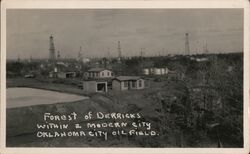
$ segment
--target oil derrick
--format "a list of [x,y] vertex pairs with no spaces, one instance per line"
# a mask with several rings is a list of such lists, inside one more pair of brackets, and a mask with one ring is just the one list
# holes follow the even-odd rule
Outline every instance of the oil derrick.
[[118,49],[117,47],[118,53],[118,60],[121,60],[122,56],[121,51],[120,41],[118,41]]
[[83,61],[82,52],[82,48],[81,45],[78,53],[78,61],[81,62]]
[[30,62],[34,61],[33,60],[32,55],[30,55],[29,63]]
[[108,46],[107,51],[108,49],[107,54],[107,58],[110,59],[111,57],[110,52],[110,48]]
[[117,66],[117,74],[122,75],[124,74],[124,71],[123,66],[124,66],[122,62],[122,58],[121,49],[120,41],[118,41],[118,45],[117,49],[118,53]]
[[111,56],[110,58],[110,49],[108,46],[107,51],[107,56],[103,58],[104,66],[104,68],[108,68],[108,64],[110,63]]
[[189,40],[189,34],[187,33],[185,33],[185,52],[188,56],[190,53]]
[[58,49],[57,56],[57,60],[60,60],[61,54],[60,56],[60,51]]
[[20,56],[18,55],[17,61],[20,62]]
[[49,60],[52,62],[54,62],[56,58],[55,55],[55,49],[54,42],[52,34],[50,37],[50,41],[49,54]]
[[140,71],[142,75],[143,74],[144,62],[144,57],[143,59],[144,55],[144,51],[142,51],[146,49],[142,48],[141,47],[140,56],[140,68],[139,73]]
[[204,50],[204,54],[208,54],[209,52],[207,47],[207,43],[206,43],[203,50]]

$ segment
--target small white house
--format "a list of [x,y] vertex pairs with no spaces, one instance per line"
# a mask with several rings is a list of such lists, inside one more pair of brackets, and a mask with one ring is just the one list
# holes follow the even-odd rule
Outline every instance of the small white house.
[[138,76],[119,76],[115,78],[112,81],[112,89],[118,91],[128,90],[133,89],[144,89],[149,87],[149,81],[142,78]]
[[102,78],[109,78],[114,77],[114,73],[110,70],[105,68],[93,68],[84,73],[85,78],[91,79]]

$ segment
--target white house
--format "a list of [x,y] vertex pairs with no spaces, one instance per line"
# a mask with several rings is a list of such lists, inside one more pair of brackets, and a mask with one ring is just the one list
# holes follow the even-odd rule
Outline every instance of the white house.
[[112,81],[112,89],[118,91],[134,89],[144,89],[149,87],[149,81],[142,78],[138,76],[119,76],[115,78]]
[[114,73],[110,70],[105,68],[93,68],[84,73],[85,78],[90,79],[105,78],[109,78],[114,77]]

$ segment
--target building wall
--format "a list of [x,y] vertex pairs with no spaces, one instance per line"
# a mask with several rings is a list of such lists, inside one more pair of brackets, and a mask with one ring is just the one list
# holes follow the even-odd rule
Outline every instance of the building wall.
[[112,83],[112,89],[117,91],[120,90],[121,90],[121,82],[117,80],[113,80]]
[[83,90],[87,92],[97,92],[97,85],[96,81],[83,81]]
[[[137,81],[129,81],[129,89],[137,89]],[[134,85],[133,87],[133,82],[135,82]]]
[[112,73],[114,72],[107,70],[103,70],[105,71],[101,71],[99,74],[100,79],[101,78],[112,77]]
[[140,79],[136,81],[137,86],[136,89],[144,89],[145,88],[144,84],[144,80],[142,79]]
[[105,78],[114,76],[113,72],[109,70],[104,70],[100,72],[86,72],[84,75],[88,78]]
[[[57,76],[59,77],[57,78],[72,78],[76,77],[76,73],[74,72],[59,72]],[[69,76],[71,77],[68,77]]]
[[[128,82],[128,86],[126,87],[124,86],[124,82],[126,81],[121,81],[115,80],[112,81],[112,89],[117,91],[118,90],[123,90],[138,89],[144,89],[149,87],[150,86],[150,82],[143,79],[138,79],[140,80],[132,81],[127,81]],[[146,82],[148,82],[148,86],[146,88],[145,83]],[[134,87],[132,86],[133,84],[134,81]],[[141,81],[141,86],[140,84]]]
[[145,75],[149,75],[150,73],[149,74],[150,70],[148,69],[143,69],[143,74]]
[[[129,81],[122,81],[120,82],[121,86],[121,90],[128,90],[129,86],[128,88],[129,85]],[[123,85],[127,82],[127,86]]]

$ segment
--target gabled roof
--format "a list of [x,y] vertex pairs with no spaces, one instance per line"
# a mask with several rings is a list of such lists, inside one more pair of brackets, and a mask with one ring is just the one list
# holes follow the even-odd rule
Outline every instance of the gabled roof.
[[112,81],[113,78],[109,77],[110,78],[103,78],[89,79],[85,79],[82,81],[90,81],[103,82],[108,82]]
[[133,80],[137,80],[142,79],[141,77],[137,76],[119,76],[113,79],[115,79],[121,81]]
[[102,68],[92,68],[87,71],[89,72],[100,72],[105,70],[109,70],[110,69]]

